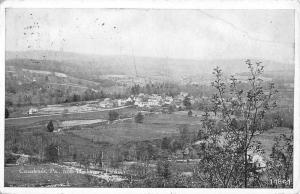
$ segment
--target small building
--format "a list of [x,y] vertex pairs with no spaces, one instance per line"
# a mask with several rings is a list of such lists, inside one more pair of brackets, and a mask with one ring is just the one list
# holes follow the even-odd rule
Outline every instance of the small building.
[[31,115],[38,112],[38,109],[36,108],[30,108],[28,112],[29,115]]

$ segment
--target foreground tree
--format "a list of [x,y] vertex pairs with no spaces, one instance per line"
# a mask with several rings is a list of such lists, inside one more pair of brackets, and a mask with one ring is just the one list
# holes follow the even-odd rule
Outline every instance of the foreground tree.
[[[252,160],[252,156],[261,152],[261,148],[259,142],[254,141],[255,137],[263,133],[266,129],[264,119],[266,113],[276,107],[276,90],[272,82],[267,89],[263,87],[263,81],[260,77],[263,72],[263,67],[260,62],[254,64],[249,60],[245,60],[249,70],[248,88],[242,88],[235,77],[231,75],[229,87],[222,75],[222,71],[219,67],[215,68],[213,73],[216,81],[212,82],[212,86],[216,89],[217,93],[212,96],[212,101],[215,112],[220,112],[220,119],[211,119],[208,111],[203,117],[203,127],[208,137],[205,141],[206,148],[201,150],[200,154],[203,160],[199,167],[200,172],[198,175],[201,180],[209,182],[212,187],[249,187],[249,180],[254,180],[254,176],[253,169],[255,165]],[[221,124],[222,127],[217,127],[217,123]]]

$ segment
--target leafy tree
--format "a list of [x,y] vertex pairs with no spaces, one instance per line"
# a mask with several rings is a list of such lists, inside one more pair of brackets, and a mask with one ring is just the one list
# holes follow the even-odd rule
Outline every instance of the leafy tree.
[[54,131],[54,127],[53,122],[51,119],[47,125],[47,131],[49,132],[53,132]]
[[117,119],[119,117],[119,113],[116,111],[113,110],[109,111],[109,121],[113,121]]
[[7,108],[5,108],[5,118],[8,118],[9,116],[9,112]]
[[260,151],[259,145],[255,143],[254,138],[265,131],[264,122],[265,114],[276,107],[276,96],[277,90],[272,82],[267,89],[263,87],[263,81],[260,77],[263,72],[263,67],[260,62],[253,64],[250,60],[246,60],[250,74],[248,80],[249,87],[246,92],[234,76],[230,77],[230,84],[228,88],[223,77],[222,70],[218,67],[214,69],[215,80],[211,85],[216,89],[217,93],[213,95],[212,102],[217,109],[221,114],[220,119],[224,125],[221,129],[217,127],[217,120],[210,119],[209,114],[203,115],[203,126],[209,137],[206,141],[209,146],[204,150],[203,157],[203,161],[200,165],[202,173],[198,173],[201,179],[210,182],[211,186],[222,187],[247,187],[250,185],[249,180],[253,180],[252,167],[250,151],[255,153]]
[[141,112],[137,112],[139,113],[135,116],[135,122],[138,123],[143,123],[144,117],[144,116]]

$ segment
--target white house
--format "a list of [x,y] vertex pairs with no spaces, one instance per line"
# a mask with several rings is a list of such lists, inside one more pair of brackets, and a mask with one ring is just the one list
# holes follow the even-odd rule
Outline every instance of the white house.
[[30,108],[28,112],[29,115],[31,115],[38,112],[38,109],[36,108]]

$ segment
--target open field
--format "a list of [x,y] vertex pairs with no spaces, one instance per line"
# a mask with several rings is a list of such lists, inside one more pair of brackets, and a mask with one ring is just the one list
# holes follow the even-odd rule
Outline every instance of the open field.
[[67,121],[63,121],[61,126],[64,127],[69,127],[83,125],[88,125],[98,123],[100,123],[106,120],[100,119],[94,119],[92,120],[77,120]]
[[180,116],[173,114],[151,114],[153,115],[146,116],[143,123],[135,123],[134,120],[127,120],[122,122],[118,122],[108,125],[101,125],[92,127],[90,126],[82,126],[80,130],[74,130],[70,132],[77,136],[89,139],[95,142],[99,142],[120,143],[130,141],[141,141],[145,140],[154,139],[179,135],[179,128],[183,125],[188,126],[191,131],[195,131],[195,135],[196,133],[201,128],[201,124],[199,118],[184,116]]

